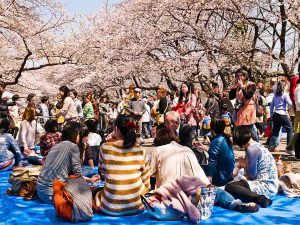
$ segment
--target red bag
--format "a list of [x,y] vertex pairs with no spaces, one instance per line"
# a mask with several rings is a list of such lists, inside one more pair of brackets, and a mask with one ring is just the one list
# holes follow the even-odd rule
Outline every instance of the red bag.
[[271,123],[268,123],[268,124],[264,132],[264,137],[271,137],[272,134],[272,130]]

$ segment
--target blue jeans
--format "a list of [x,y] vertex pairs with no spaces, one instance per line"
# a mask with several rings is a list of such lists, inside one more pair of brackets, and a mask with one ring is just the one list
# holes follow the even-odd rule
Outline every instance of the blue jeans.
[[287,115],[282,115],[275,112],[273,115],[272,119],[273,123],[273,129],[272,136],[270,140],[270,148],[275,148],[277,145],[277,141],[281,127],[284,127],[287,133],[287,144],[288,146],[293,135],[293,128],[292,123],[290,119]]
[[233,210],[235,206],[242,203],[241,200],[237,199],[235,199],[232,195],[225,191],[219,188],[217,190],[214,206],[215,205],[225,209]]

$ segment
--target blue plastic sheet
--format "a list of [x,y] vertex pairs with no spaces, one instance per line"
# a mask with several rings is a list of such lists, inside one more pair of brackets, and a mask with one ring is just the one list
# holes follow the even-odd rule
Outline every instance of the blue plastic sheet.
[[[0,172],[0,224],[15,225],[20,224],[24,225],[61,224],[70,224],[56,217],[54,206],[43,204],[37,200],[33,201],[25,201],[20,197],[7,196],[5,193],[7,188],[10,186],[7,181],[9,176],[9,172]],[[201,224],[270,224],[300,224],[300,199],[292,199],[282,196],[276,196],[271,207],[264,209],[261,208],[258,213],[248,214],[244,214],[223,209],[218,207],[214,207],[213,216],[209,220],[201,221]],[[124,217],[110,217],[95,213],[93,220],[87,223],[81,223],[79,224],[100,225],[108,225],[112,224],[121,225],[144,225],[177,224],[191,224],[187,220],[170,222],[161,221],[157,221],[152,218],[146,212],[140,215]]]

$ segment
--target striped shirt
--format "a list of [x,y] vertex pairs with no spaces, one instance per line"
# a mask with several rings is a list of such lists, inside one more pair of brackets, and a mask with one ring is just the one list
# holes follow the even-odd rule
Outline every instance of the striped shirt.
[[69,141],[62,141],[51,148],[46,159],[40,174],[38,178],[37,187],[37,191],[52,196],[53,194],[53,180],[58,179],[62,181],[66,181],[70,175],[78,175],[78,176],[82,175],[82,171],[80,161],[80,156],[79,149],[77,145]]
[[122,149],[123,141],[117,141],[115,142],[108,142],[102,145],[100,156],[100,167],[105,174],[105,185],[103,190],[97,193],[95,201],[98,211],[114,216],[131,215],[137,214],[143,211],[144,207],[140,199],[140,196],[148,192],[150,186],[148,168],[148,162],[146,153],[140,146],[136,145],[130,149]]

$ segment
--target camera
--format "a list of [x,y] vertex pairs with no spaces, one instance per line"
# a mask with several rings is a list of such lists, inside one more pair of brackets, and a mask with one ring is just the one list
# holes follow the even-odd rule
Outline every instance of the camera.
[[245,104],[241,101],[238,101],[236,102],[234,107],[236,111],[237,111]]

